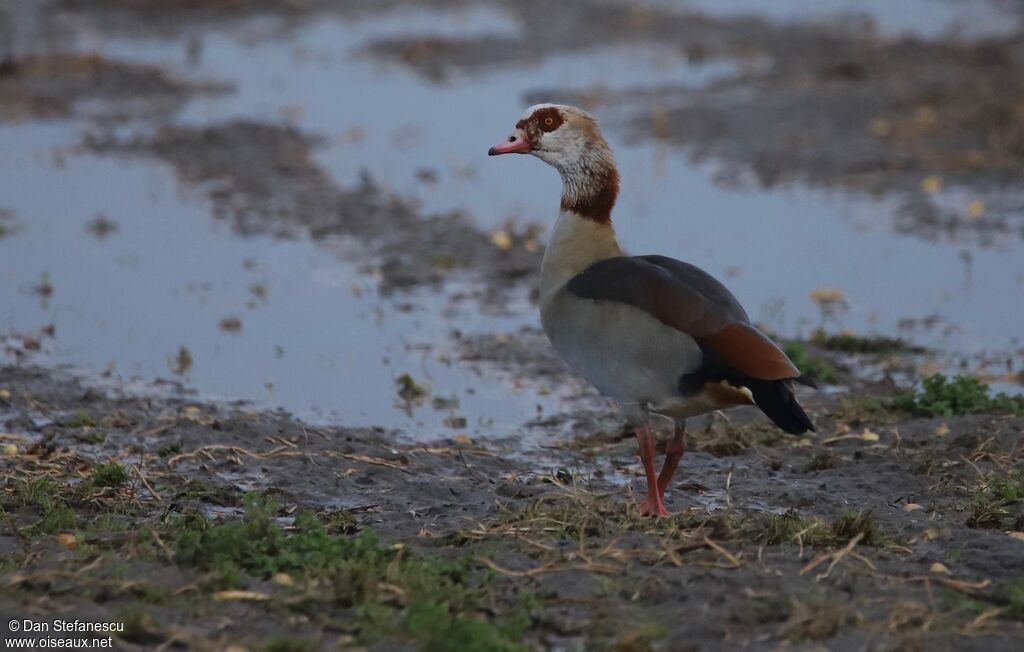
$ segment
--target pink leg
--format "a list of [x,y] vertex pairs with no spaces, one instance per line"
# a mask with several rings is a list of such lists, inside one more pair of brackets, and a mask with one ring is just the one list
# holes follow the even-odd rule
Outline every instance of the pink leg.
[[676,471],[678,464],[686,449],[687,440],[686,435],[685,426],[676,425],[674,438],[666,445],[666,458],[657,480],[659,494],[663,498],[666,491]]
[[636,435],[639,446],[639,453],[645,469],[647,480],[647,497],[639,507],[642,516],[670,516],[663,503],[658,488],[658,478],[655,468],[655,440],[648,427],[637,428]]

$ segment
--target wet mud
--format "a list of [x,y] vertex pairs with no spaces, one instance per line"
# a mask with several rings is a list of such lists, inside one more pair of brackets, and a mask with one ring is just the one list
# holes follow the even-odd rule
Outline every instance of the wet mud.
[[[286,580],[250,571],[228,591],[213,573],[187,563],[175,519],[203,513],[210,527],[239,518],[245,491],[272,498],[284,523],[302,509],[330,515],[346,538],[361,530],[404,545],[424,559],[464,557],[489,598],[471,617],[495,622],[522,608],[529,623],[515,644],[544,649],[619,647],[634,649],[720,649],[728,647],[854,650],[1016,649],[1024,632],[1020,620],[1021,539],[1004,528],[1021,527],[1019,505],[983,507],[986,483],[1021,466],[1020,417],[988,416],[909,420],[830,401],[812,401],[820,436],[794,439],[774,432],[757,416],[742,411],[694,425],[682,472],[667,498],[674,517],[658,523],[637,517],[633,494],[641,490],[631,435],[619,424],[558,438],[543,448],[513,451],[495,443],[456,438],[420,443],[381,429],[314,427],[280,413],[209,405],[193,399],[146,399],[104,394],[57,372],[25,365],[0,369],[3,424],[5,590],[0,612],[42,615],[57,607],[68,616],[133,620],[133,630],[118,641],[128,649],[171,642],[195,649],[222,649],[230,643],[257,650],[273,636],[325,648],[375,640],[376,649],[405,649],[407,631],[372,632],[344,603],[319,594],[316,579],[293,571]],[[57,519],[53,506],[27,489],[42,478],[55,484],[70,505]],[[91,484],[110,463],[126,470],[110,487]]]
[[0,60],[0,122],[66,117],[75,113],[90,114],[103,121],[152,117],[169,114],[179,109],[190,96],[202,92],[225,92],[229,88],[215,84],[192,84],[178,81],[160,67],[108,59],[100,55],[50,54],[17,58],[13,56]]

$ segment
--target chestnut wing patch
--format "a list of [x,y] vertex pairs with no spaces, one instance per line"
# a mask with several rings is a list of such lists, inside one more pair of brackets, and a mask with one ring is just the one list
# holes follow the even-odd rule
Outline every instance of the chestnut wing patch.
[[571,279],[565,288],[580,298],[627,303],[643,310],[665,324],[689,335],[726,365],[746,376],[762,380],[773,380],[798,377],[800,372],[777,345],[750,324],[748,316],[733,295],[717,280],[695,266],[662,256],[618,257],[598,262]]
[[780,380],[800,377],[800,372],[779,347],[773,341],[749,324],[734,323],[726,326],[714,335],[696,338],[701,345],[710,348],[724,363],[750,377],[762,380]]

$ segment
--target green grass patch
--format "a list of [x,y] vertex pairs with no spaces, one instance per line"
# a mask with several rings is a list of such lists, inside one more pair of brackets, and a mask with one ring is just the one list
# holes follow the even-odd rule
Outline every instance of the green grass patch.
[[355,516],[349,510],[323,510],[316,513],[316,517],[320,522],[328,534],[344,534],[349,535],[357,533],[360,528]]
[[959,375],[951,379],[937,373],[922,380],[922,391],[898,395],[892,399],[892,405],[897,409],[920,416],[952,416],[990,412],[999,413],[1024,414],[1024,396],[1009,396],[1004,393],[992,394],[987,384],[971,376]]
[[997,594],[997,597],[1004,607],[1004,615],[1015,620],[1020,620],[1024,621],[1024,578],[1018,578]]
[[27,535],[40,534],[50,534],[75,529],[78,524],[78,519],[76,514],[67,503],[65,487],[49,476],[42,476],[27,480],[19,480],[13,483],[9,491],[4,493],[0,502],[0,510],[10,513],[19,512],[26,512],[36,517],[35,522],[24,528],[22,533]]
[[93,466],[87,481],[91,487],[100,488],[104,487],[115,488],[122,486],[128,481],[130,476],[124,466],[116,462],[111,461]]
[[98,430],[89,430],[74,437],[79,441],[86,444],[101,444],[105,442],[107,437],[106,431]]
[[943,611],[952,612],[956,612],[971,617],[977,616],[990,608],[990,604],[982,600],[960,592],[945,588],[940,588],[938,594],[938,605]]
[[1012,581],[1001,588],[987,595],[970,596],[948,589],[943,589],[939,595],[939,604],[946,611],[958,613],[967,618],[973,618],[987,611],[995,606],[1001,609],[1001,616],[1013,620],[1024,621],[1024,579],[1019,578]]
[[987,528],[1024,530],[1024,471],[1015,470],[1008,473],[991,475],[983,485],[975,490],[971,506],[971,513],[967,521],[968,526],[978,528]]
[[984,413],[1024,415],[1024,396],[1010,396],[1004,393],[992,394],[987,384],[971,376],[960,375],[949,378],[938,373],[925,378],[919,391],[907,390],[895,391],[891,397],[869,397],[844,399],[834,416],[841,421],[855,423],[868,421],[891,420],[907,414],[922,417],[948,417]]
[[811,546],[825,544],[832,539],[830,530],[825,523],[819,520],[806,517],[791,509],[781,514],[758,514],[749,519],[744,528],[755,542],[766,545],[778,545],[800,543]]
[[837,543],[847,542],[857,536],[861,535],[860,545],[873,546],[883,545],[886,539],[870,511],[847,512],[830,523],[830,530]]
[[76,414],[61,422],[64,426],[72,428],[94,427],[97,425],[92,416],[83,410],[78,410]]
[[193,501],[222,506],[238,507],[243,504],[243,493],[233,487],[226,485],[210,485],[196,477],[185,482],[178,491],[175,498],[184,502]]
[[47,475],[12,481],[0,496],[0,509],[13,517],[23,535],[29,536],[87,529],[97,532],[113,532],[128,529],[123,523],[132,522],[130,516],[138,513],[138,507],[125,492],[104,492],[101,497],[96,490],[122,487],[128,479],[127,471],[119,464],[112,462],[93,466],[89,476],[77,483],[64,482]]
[[181,453],[181,443],[171,443],[159,447],[156,454],[161,458],[167,458]]
[[33,529],[35,531],[44,534],[54,534],[60,532],[74,530],[78,524],[78,518],[75,512],[70,508],[64,505],[56,505],[55,507],[47,511]]
[[57,481],[48,476],[41,476],[28,480],[19,480],[14,482],[9,493],[5,493],[4,502],[5,508],[39,508],[46,509],[55,505],[57,501],[59,485]]
[[130,605],[117,612],[117,617],[123,624],[123,631],[120,637],[129,642],[142,645],[154,646],[166,640],[166,635],[162,626],[146,608],[141,605]]
[[474,570],[469,560],[448,561],[416,555],[406,547],[386,545],[367,529],[354,536],[333,536],[313,513],[299,513],[289,532],[276,520],[277,505],[249,494],[243,519],[215,524],[198,517],[180,523],[175,548],[178,562],[214,572],[225,583],[238,585],[246,575],[265,579],[279,573],[316,581],[315,593],[304,595],[307,600],[326,600],[352,610],[361,639],[370,641],[398,634],[415,638],[424,650],[517,650],[528,621],[521,616],[490,620],[482,616],[488,595],[487,576]]
[[877,525],[871,512],[847,513],[832,521],[827,521],[812,517],[805,516],[792,509],[780,514],[758,514],[748,519],[742,527],[749,537],[759,544],[770,545],[797,544],[813,547],[830,547],[845,544],[858,535],[863,535],[858,545],[877,546],[884,545],[886,539]]
[[452,618],[447,605],[428,601],[419,601],[410,605],[405,621],[408,631],[415,637],[423,642],[421,649],[425,652],[459,652],[470,650],[504,652],[511,652],[527,649],[518,642],[525,630],[525,623],[515,631],[509,631],[505,628],[496,627],[486,620],[464,617]]

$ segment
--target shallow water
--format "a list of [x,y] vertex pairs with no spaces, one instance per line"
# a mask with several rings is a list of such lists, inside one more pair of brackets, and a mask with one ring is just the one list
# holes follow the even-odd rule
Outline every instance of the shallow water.
[[[191,72],[201,78],[228,79],[239,86],[236,94],[193,101],[181,117],[183,122],[214,122],[240,115],[264,119],[291,114],[302,129],[336,136],[335,143],[321,152],[320,159],[342,183],[354,183],[362,170],[368,170],[386,186],[419,200],[426,211],[462,210],[486,227],[496,229],[509,217],[548,225],[553,220],[559,189],[558,177],[547,167],[528,157],[486,158],[485,149],[506,135],[524,107],[523,97],[540,88],[604,88],[608,91],[673,84],[698,85],[739,72],[727,61],[695,65],[665,48],[617,47],[498,70],[441,84],[427,83],[398,65],[382,65],[355,55],[363,44],[385,32],[386,18],[378,16],[369,21],[326,21],[298,30],[299,48],[274,40],[246,46],[233,36],[215,36],[204,40],[202,64]],[[989,296],[1012,296],[1024,290],[1024,261],[1015,240],[985,248],[926,242],[892,233],[896,202],[808,189],[772,190],[724,188],[713,182],[713,167],[695,167],[682,155],[654,144],[627,144],[623,129],[608,128],[623,174],[623,191],[617,213],[621,239],[631,251],[666,253],[698,264],[728,281],[754,317],[787,334],[806,333],[823,320],[809,293],[821,287],[842,289],[850,309],[826,326],[896,335],[901,320],[938,316],[951,327],[914,335],[921,343],[956,352],[1016,349],[1019,345],[1012,304],[990,305]],[[501,33],[514,28],[498,14],[456,19],[458,12],[437,14],[467,25],[463,35]],[[419,19],[422,30],[406,31],[411,36],[445,33],[438,26]],[[417,172],[425,168],[437,171],[436,183],[417,182]],[[965,211],[971,197],[950,196],[951,207]],[[114,43],[113,52],[128,56],[133,45]],[[971,270],[968,278],[963,253],[970,252]],[[362,136],[350,143],[353,129]]]
[[[0,130],[0,137],[18,141],[20,154],[4,158],[4,197],[24,227],[15,235],[0,242],[0,330],[31,331],[51,322],[56,326],[55,359],[97,371],[110,370],[125,381],[171,377],[182,345],[194,360],[183,377],[204,393],[224,400],[242,398],[285,407],[311,419],[343,420],[347,425],[424,426],[436,437],[452,409],[432,410],[430,397],[422,407],[408,406],[396,396],[394,380],[406,372],[439,397],[459,396],[457,414],[469,420],[459,431],[499,432],[534,415],[542,397],[498,383],[480,383],[467,369],[441,361],[438,347],[456,324],[463,332],[512,328],[519,322],[450,311],[444,298],[432,294],[391,300],[377,296],[373,280],[360,275],[328,246],[260,237],[241,239],[210,218],[206,201],[191,193],[180,193],[169,167],[160,164],[71,155],[57,165],[45,153],[68,144],[67,126],[26,126]],[[117,223],[117,229],[101,238],[87,231],[87,224],[100,214]],[[47,299],[33,291],[45,273],[54,289]],[[236,316],[241,323],[238,332],[220,328],[221,321]]]
[[1020,9],[1007,0],[817,0],[813,2],[798,0],[646,0],[645,4],[696,9],[712,15],[731,16],[749,15],[763,17],[776,22],[798,22],[831,24],[848,28],[863,25],[886,37],[900,37],[907,36],[929,39],[946,37],[977,38],[1005,36],[1015,32],[1021,19]]
[[[123,378],[171,377],[177,350],[186,345],[195,361],[184,378],[205,395],[281,406],[312,419],[398,427],[424,439],[459,432],[501,437],[538,412],[557,410],[560,395],[517,387],[449,362],[452,328],[467,332],[509,331],[538,320],[525,301],[506,317],[478,315],[472,306],[448,303],[456,287],[386,300],[376,293],[374,282],[345,261],[344,244],[236,236],[213,220],[201,189],[180,189],[170,167],[150,162],[53,153],[78,143],[84,122],[0,127],[1,207],[14,210],[22,229],[0,242],[0,330],[32,330],[52,321],[57,327],[55,360],[98,372],[112,367]],[[730,62],[694,65],[665,48],[617,48],[498,69],[435,84],[396,65],[383,65],[362,54],[363,45],[382,35],[513,33],[518,25],[498,10],[379,15],[364,19],[328,19],[282,32],[274,20],[252,20],[229,32],[205,32],[196,58],[176,40],[101,38],[84,28],[74,46],[122,58],[161,62],[188,79],[232,82],[236,92],[194,98],[175,118],[181,124],[214,124],[240,117],[282,122],[328,138],[317,159],[342,184],[352,184],[365,169],[385,188],[415,199],[428,211],[462,210],[487,229],[498,229],[506,219],[550,224],[560,189],[554,172],[529,157],[486,158],[486,148],[506,136],[535,89],[619,89],[677,84],[699,85],[739,72]],[[897,202],[808,189],[772,190],[724,188],[714,182],[714,165],[698,166],[656,143],[630,144],[613,111],[598,109],[623,171],[623,192],[617,214],[622,242],[635,253],[665,253],[697,263],[727,282],[755,318],[786,335],[806,334],[815,325],[899,335],[901,320],[937,316],[943,327],[913,334],[915,340],[960,355],[1021,349],[1015,303],[991,298],[1019,296],[1024,288],[1024,260],[1017,239],[993,246],[934,243],[892,232]],[[405,373],[430,385],[435,397],[457,396],[465,426],[447,427],[450,411],[425,404],[407,413],[395,395],[395,378]],[[819,288],[841,289],[848,308],[826,321],[810,293]],[[101,240],[87,233],[85,225],[99,213],[118,223],[118,229]],[[45,272],[55,288],[48,302],[31,291]],[[224,332],[217,324],[232,315],[240,318],[240,332]],[[437,173],[431,184],[416,179],[424,168]],[[253,285],[265,286],[266,298],[255,295]]]

